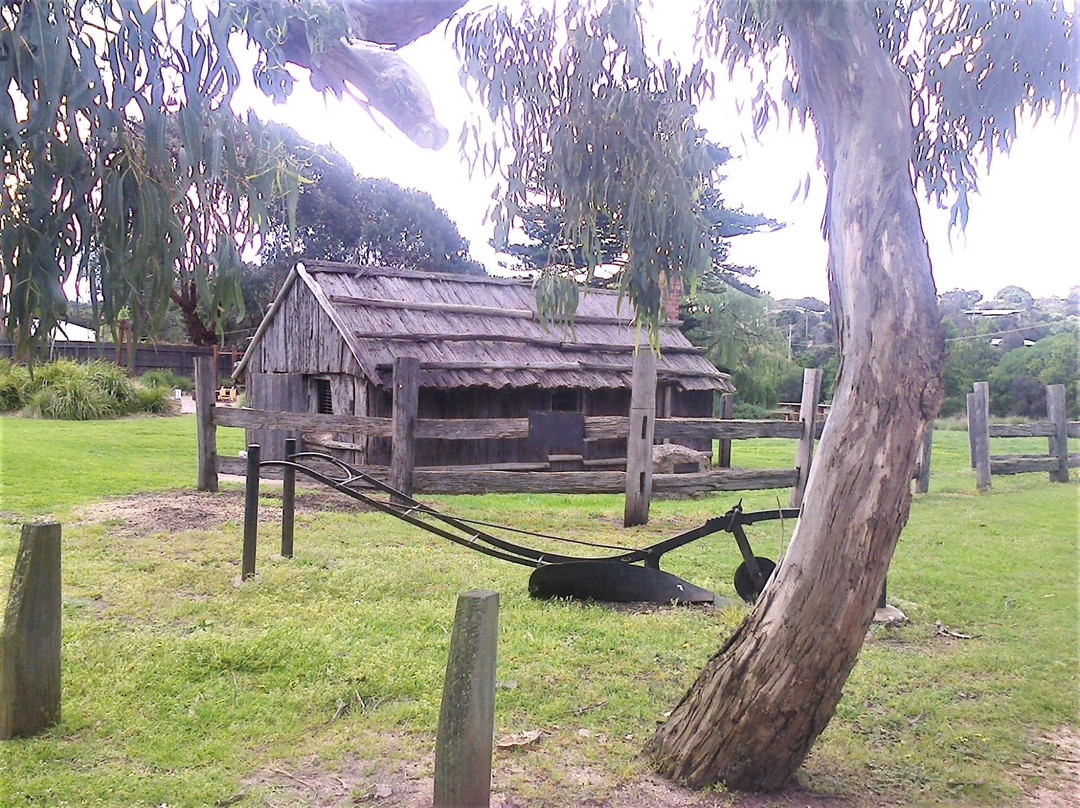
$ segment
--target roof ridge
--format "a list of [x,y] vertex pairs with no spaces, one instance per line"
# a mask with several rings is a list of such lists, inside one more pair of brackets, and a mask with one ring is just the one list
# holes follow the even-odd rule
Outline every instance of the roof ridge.
[[[449,272],[438,272],[380,265],[361,265],[321,260],[304,260],[297,262],[312,274],[323,272],[357,275],[377,275],[410,279],[431,280],[447,280],[455,282],[491,284],[495,285],[533,287],[535,278],[487,275],[477,275]],[[619,290],[591,287],[584,287],[587,294],[620,295]]]

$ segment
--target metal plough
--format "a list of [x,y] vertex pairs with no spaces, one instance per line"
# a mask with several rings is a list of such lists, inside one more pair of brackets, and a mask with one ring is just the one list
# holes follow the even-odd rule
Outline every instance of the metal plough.
[[[639,549],[569,538],[449,515],[421,502],[333,456],[318,452],[289,453],[288,459],[262,461],[259,466],[283,468],[287,475],[299,473],[372,508],[454,543],[489,556],[534,569],[529,581],[529,595],[540,598],[567,597],[611,602],[712,603],[715,594],[660,569],[660,559],[666,553],[721,531],[733,534],[743,558],[734,575],[735,590],[748,603],[759,596],[776,565],[770,559],[755,555],[743,528],[763,521],[798,518],[797,508],[744,512],[741,501],[722,515],[708,519],[702,525]],[[615,551],[609,555],[580,556],[537,549],[495,534],[536,538],[565,545]],[[254,539],[257,529],[257,479],[249,470],[249,487],[245,517],[245,554],[250,535],[251,575],[254,571]],[[283,498],[283,539],[287,527],[291,554],[293,495],[289,485]]]

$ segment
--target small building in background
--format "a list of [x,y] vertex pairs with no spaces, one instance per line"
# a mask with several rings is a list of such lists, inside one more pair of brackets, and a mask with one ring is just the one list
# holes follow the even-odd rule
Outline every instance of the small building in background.
[[[632,356],[639,333],[631,321],[629,302],[610,291],[591,290],[583,296],[573,325],[545,325],[538,314],[533,285],[514,279],[431,273],[380,267],[359,267],[307,261],[292,270],[233,374],[247,385],[247,407],[264,410],[390,417],[392,410],[392,368],[395,357],[416,357],[421,363],[418,417],[437,419],[518,419],[537,412],[575,412],[590,416],[629,414]],[[661,326],[657,379],[658,417],[712,417],[714,394],[734,390],[728,376],[718,371],[682,333],[674,320]],[[416,466],[447,466],[544,463],[548,454],[522,438],[447,440],[431,438],[417,441]],[[305,445],[333,447],[346,460],[357,465],[387,465],[390,455],[389,439],[349,435],[305,435]],[[616,467],[625,456],[625,439],[585,442],[580,461],[583,467]],[[284,433],[252,429],[248,441],[261,443],[264,460],[282,457]]]

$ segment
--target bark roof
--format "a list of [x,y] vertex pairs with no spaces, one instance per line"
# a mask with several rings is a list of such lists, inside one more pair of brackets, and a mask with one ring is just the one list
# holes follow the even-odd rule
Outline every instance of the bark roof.
[[[630,303],[611,290],[590,290],[583,295],[573,325],[545,324],[539,318],[533,285],[516,279],[423,272],[383,267],[360,267],[306,260],[293,271],[334,322],[366,376],[381,387],[390,385],[394,357],[411,356],[421,360],[423,386],[441,388],[471,387],[629,388],[634,347],[638,334],[631,321]],[[657,379],[687,390],[734,391],[728,375],[719,372],[670,320],[661,330]],[[236,371],[241,374],[252,349],[278,309],[273,306]]]

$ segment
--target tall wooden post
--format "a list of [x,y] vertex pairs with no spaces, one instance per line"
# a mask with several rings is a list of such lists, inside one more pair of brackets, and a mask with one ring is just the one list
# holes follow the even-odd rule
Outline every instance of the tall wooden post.
[[195,375],[196,419],[198,454],[198,490],[216,492],[218,488],[216,441],[216,427],[213,421],[213,411],[215,404],[216,367],[211,356],[199,356],[194,359]]
[[23,524],[0,642],[0,740],[36,734],[61,719],[61,527],[59,523]]
[[259,492],[260,484],[260,444],[248,444],[247,455],[244,528],[243,539],[241,580],[246,580],[255,576],[258,526]]
[[973,384],[974,391],[968,398],[968,413],[969,437],[976,476],[977,491],[987,491],[991,486],[990,452],[989,447],[989,387],[987,382],[977,382]]
[[823,375],[822,368],[805,368],[804,373],[799,419],[802,426],[802,434],[796,447],[795,464],[798,475],[796,483],[791,492],[788,507],[795,508],[801,507],[811,467],[816,430],[816,423],[818,404],[820,398]]
[[1051,482],[1069,482],[1068,424],[1067,417],[1064,385],[1048,385],[1046,389],[1047,395],[1047,410],[1048,418],[1053,425],[1054,434],[1048,437],[1049,449],[1048,453],[1059,460],[1059,465],[1057,469],[1050,471],[1049,478]]
[[[281,554],[282,558],[292,558],[294,550],[295,496],[296,469],[288,465],[283,471],[282,517]],[[297,438],[291,437],[285,439],[285,460],[292,460],[292,456],[297,452]]]
[[929,485],[934,422],[930,421],[927,425],[923,436],[923,440],[918,455],[916,484],[915,489],[916,493],[927,493]]
[[[719,467],[728,469],[731,465],[731,450],[732,442],[730,438],[719,439],[718,462]],[[731,420],[734,415],[734,398],[732,393],[723,393],[720,397],[720,411],[719,416],[721,420]]]
[[631,402],[627,448],[627,464],[625,489],[624,527],[648,523],[652,481],[652,450],[654,435],[656,407],[656,356],[648,346],[638,347],[633,360]]
[[434,783],[434,808],[489,808],[490,797],[498,623],[498,593],[474,589],[459,596],[451,638],[436,741]]
[[973,416],[975,404],[975,392],[966,393],[966,406],[968,433],[970,469],[976,469],[975,429],[973,427]]
[[413,357],[395,357],[393,364],[392,444],[390,472],[390,485],[411,497],[413,490],[412,477],[415,464],[415,429],[418,407],[420,361]]

